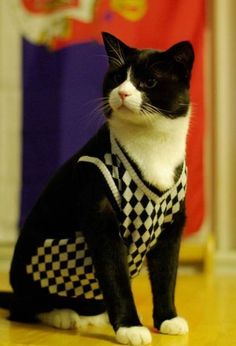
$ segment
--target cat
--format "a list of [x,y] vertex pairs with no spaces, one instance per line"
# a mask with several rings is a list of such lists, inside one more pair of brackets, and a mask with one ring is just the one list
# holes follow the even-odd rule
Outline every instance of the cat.
[[185,162],[186,144],[191,112],[190,95],[190,84],[194,53],[191,43],[187,41],[180,42],[164,51],[149,49],[135,49],[109,33],[102,33],[109,64],[103,85],[103,108],[106,122],[88,143],[63,165],[48,184],[25,222],[16,245],[10,272],[10,280],[14,293],[0,293],[0,305],[10,309],[10,319],[20,321],[39,321],[58,328],[68,329],[79,328],[87,324],[102,325],[110,321],[118,342],[122,344],[141,345],[150,343],[152,339],[150,331],[140,322],[131,289],[130,279],[138,275],[145,259],[147,263],[153,298],[153,326],[165,334],[184,334],[188,332],[188,322],[177,314],[174,299],[179,249],[185,218],[186,166]]

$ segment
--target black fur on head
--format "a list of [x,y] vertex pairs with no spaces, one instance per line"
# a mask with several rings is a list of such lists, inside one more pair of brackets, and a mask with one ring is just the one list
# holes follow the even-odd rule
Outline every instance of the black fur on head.
[[[105,77],[103,87],[104,97],[108,97],[109,93],[126,79],[127,73],[127,69],[131,67],[132,72],[131,79],[136,88],[142,92],[144,100],[160,113],[171,118],[186,115],[189,107],[189,91],[191,74],[194,58],[194,52],[191,43],[187,41],[180,42],[174,45],[165,51],[159,51],[151,49],[145,49],[141,50],[130,47],[112,35],[104,32],[102,35],[109,62],[109,66],[108,71]],[[111,109],[106,111],[106,116],[111,115]]]

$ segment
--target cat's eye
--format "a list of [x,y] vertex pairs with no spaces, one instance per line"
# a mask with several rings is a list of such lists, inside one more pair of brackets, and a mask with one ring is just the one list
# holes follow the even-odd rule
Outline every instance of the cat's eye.
[[122,82],[123,80],[123,75],[120,73],[116,73],[113,75],[113,79],[116,84],[117,82],[117,84]]
[[142,83],[143,87],[150,89],[155,87],[157,84],[157,80],[154,78],[149,78],[147,79]]

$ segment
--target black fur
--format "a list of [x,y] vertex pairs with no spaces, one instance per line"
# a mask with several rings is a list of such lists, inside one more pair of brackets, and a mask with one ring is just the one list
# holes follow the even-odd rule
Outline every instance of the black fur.
[[[186,115],[189,105],[189,86],[194,56],[193,48],[189,42],[185,41],[176,44],[166,51],[162,52],[149,49],[141,50],[130,48],[109,34],[105,33],[103,35],[107,52],[110,58],[110,63],[108,72],[104,80],[104,84],[103,88],[105,97],[109,95],[110,91],[116,87],[126,79],[127,70],[131,65],[133,73],[131,79],[137,89],[144,92],[146,96],[146,101],[159,110],[162,114],[173,118]],[[117,62],[117,54],[115,48],[124,57],[125,63],[120,66]],[[155,77],[156,83],[155,87],[149,88],[146,83]],[[111,109],[105,112],[108,117],[111,113]]]
[[[83,315],[95,315],[107,310],[112,325],[115,331],[122,326],[137,326],[141,325],[135,306],[131,288],[127,263],[127,247],[119,235],[119,224],[117,218],[118,209],[114,203],[107,185],[95,167],[87,163],[77,164],[78,159],[84,155],[102,157],[109,145],[109,129],[106,123],[89,142],[89,143],[64,164],[48,184],[29,216],[22,230],[16,246],[11,268],[10,278],[14,294],[0,293],[0,305],[10,310],[10,319],[21,321],[34,321],[38,313],[56,308],[67,308],[72,309]],[[189,86],[191,70],[194,56],[191,44],[187,42],[180,43],[163,52],[151,50],[139,50],[129,47],[108,33],[104,33],[103,36],[110,63],[109,69],[104,81],[104,96],[108,96],[110,91],[124,80],[127,68],[132,65],[133,70],[132,81],[137,88],[145,92],[147,101],[162,112],[163,116],[174,117],[186,115],[189,105]],[[42,288],[27,275],[25,266],[32,256],[32,249],[41,243],[42,238],[67,238],[73,236],[77,230],[82,230],[91,253],[98,280],[104,297],[104,301],[100,301],[69,298],[49,294],[47,290]],[[180,241],[185,219],[184,202],[181,211],[176,215],[176,219],[168,228],[163,230],[156,245],[147,255],[148,266],[153,296],[153,318],[155,327],[159,328],[162,322],[177,315],[174,303],[174,296]],[[125,63],[121,66],[117,65],[116,56],[111,46],[121,49]],[[106,112],[107,117],[111,117],[111,109]],[[155,81],[150,80],[154,75]]]
[[159,329],[162,322],[177,316],[174,300],[178,260],[181,236],[185,222],[185,208],[183,204],[181,212],[177,216],[174,222],[167,229],[163,231],[158,239],[157,245],[148,253],[147,258],[148,267],[152,290],[153,300],[153,316],[154,326]]

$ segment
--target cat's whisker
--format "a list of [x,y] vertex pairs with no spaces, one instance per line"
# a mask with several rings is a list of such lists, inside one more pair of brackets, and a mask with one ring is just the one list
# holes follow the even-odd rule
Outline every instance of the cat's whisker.
[[90,118],[96,113],[101,113],[103,114],[105,110],[109,110],[109,101],[108,97],[99,97],[97,98],[96,98],[87,102],[86,101],[86,105],[90,104],[95,102],[98,103],[92,110],[89,114],[88,114]]
[[155,119],[155,116],[147,110],[145,109],[141,109],[140,113],[144,115],[144,119],[148,124],[152,123]]
[[96,57],[101,57],[106,58],[107,61],[107,55],[105,54],[95,54]]
[[119,67],[123,65],[123,64],[118,58],[112,57],[109,59],[113,62],[115,62],[113,63]]
[[156,107],[149,105],[143,105],[144,109],[151,112],[157,112],[158,109]]
[[[111,48],[117,57],[121,64],[122,66],[125,62],[123,55],[121,51],[120,45],[118,43],[119,53],[117,50],[115,46],[109,41],[110,48]],[[114,59],[114,57],[111,58]]]
[[104,113],[105,111],[110,109],[110,106],[108,102],[104,102],[99,104],[90,112],[89,116],[94,115],[92,114]]
[[153,114],[154,113],[160,113],[160,112],[158,108],[149,104],[145,103],[143,106],[144,110],[145,110]]
[[96,97],[98,98],[94,98],[86,102],[85,101],[85,105],[86,105],[97,102],[102,102],[107,101],[110,99],[107,97]]
[[[118,66],[122,66],[124,63],[124,58],[121,52],[120,51],[121,55],[121,60],[119,55],[119,57],[120,58],[115,58],[114,56],[110,56],[109,58],[112,62]],[[107,55],[103,54],[98,54],[95,56],[99,57],[103,57],[107,59]],[[118,57],[118,54],[116,54],[117,55]]]
[[123,53],[123,51],[121,49],[120,44],[118,44],[119,51],[119,55],[121,58],[121,62],[122,60],[123,64],[125,63],[125,59]]
[[171,116],[173,112],[170,111],[166,109],[164,109],[157,107],[151,105],[147,103],[146,103],[142,106],[147,108],[145,109],[147,109],[151,112],[164,114],[163,113],[163,112],[166,113]]

